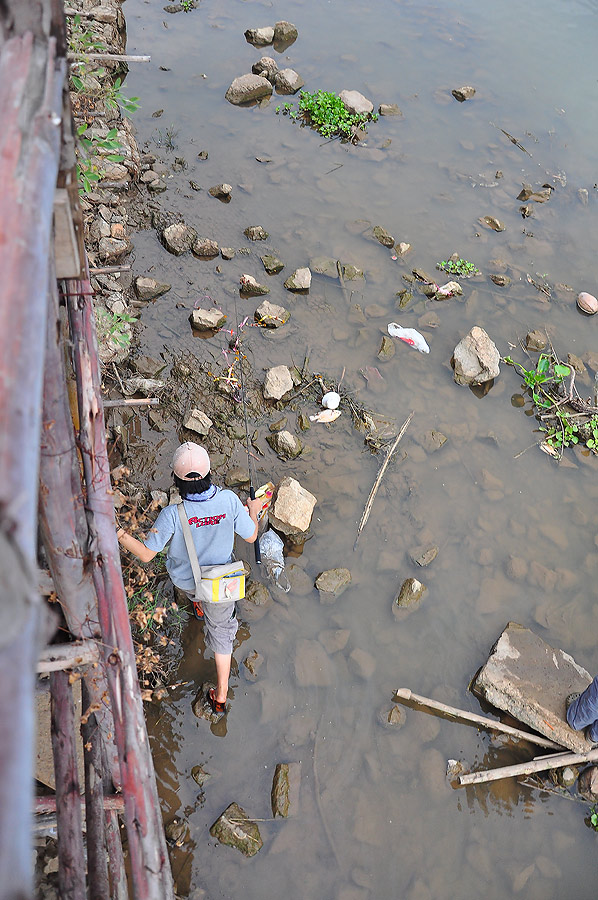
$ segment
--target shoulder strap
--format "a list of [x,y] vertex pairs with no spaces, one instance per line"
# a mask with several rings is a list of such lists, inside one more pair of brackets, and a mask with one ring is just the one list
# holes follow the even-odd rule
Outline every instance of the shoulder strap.
[[189,525],[182,500],[177,505],[178,512],[186,547],[190,562],[196,587],[196,597],[199,591],[199,586],[201,582],[201,569],[189,526]]

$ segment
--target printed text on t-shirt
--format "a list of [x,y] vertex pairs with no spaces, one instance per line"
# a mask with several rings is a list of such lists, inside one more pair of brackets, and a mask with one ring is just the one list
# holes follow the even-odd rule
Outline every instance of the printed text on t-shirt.
[[196,528],[206,525],[216,525],[222,520],[226,518],[226,513],[225,513],[214,516],[210,516],[201,518],[193,517],[188,520],[189,525],[195,525]]

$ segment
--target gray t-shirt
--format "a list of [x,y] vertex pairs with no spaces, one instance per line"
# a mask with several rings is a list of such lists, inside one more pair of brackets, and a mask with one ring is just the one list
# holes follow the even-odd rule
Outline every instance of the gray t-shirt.
[[[235,493],[214,486],[201,496],[202,500],[185,500],[184,505],[200,566],[220,565],[228,562],[232,555],[235,533],[246,539],[251,537],[255,530],[255,524]],[[185,544],[176,504],[172,504],[161,511],[145,541],[145,546],[150,550],[159,552],[170,542],[167,553],[166,568],[174,585],[188,592],[196,588]]]

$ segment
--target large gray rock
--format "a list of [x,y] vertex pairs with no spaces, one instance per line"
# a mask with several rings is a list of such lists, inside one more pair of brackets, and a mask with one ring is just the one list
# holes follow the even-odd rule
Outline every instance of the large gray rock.
[[238,105],[258,100],[271,95],[273,91],[273,87],[268,79],[260,75],[249,73],[242,76],[235,78],[226,92],[225,97],[231,104]]
[[198,308],[193,310],[190,316],[190,320],[192,327],[199,331],[210,331],[221,327],[225,324],[227,316],[222,311],[215,308],[205,309]]
[[289,67],[278,72],[275,77],[275,87],[278,94],[289,95],[294,94],[303,87],[305,83],[302,77],[294,70]]
[[207,435],[209,430],[213,424],[212,420],[202,411],[196,408],[192,408],[188,412],[183,424],[184,428],[193,431],[198,434],[203,436]]
[[290,317],[290,312],[283,307],[272,303],[265,299],[256,310],[254,316],[256,322],[265,327],[270,328],[277,328],[285,324]]
[[274,34],[273,39],[278,43],[283,43],[288,46],[296,40],[298,36],[298,31],[295,25],[286,21],[278,21],[274,27]]
[[248,29],[243,33],[247,41],[255,46],[266,46],[272,44],[274,39],[275,31],[274,27],[270,26]]
[[197,232],[191,227],[182,222],[167,226],[161,234],[162,241],[166,249],[171,253],[178,256],[190,250],[197,236]]
[[279,400],[287,393],[293,389],[293,382],[290,371],[287,366],[281,365],[272,368],[266,373],[263,390],[264,398],[268,400]]
[[192,251],[194,255],[201,259],[212,259],[219,255],[219,247],[217,242],[211,239],[203,237],[198,237],[192,244]]
[[306,533],[310,526],[313,510],[317,502],[317,498],[303,487],[297,480],[290,477],[286,477],[281,480],[277,488],[268,514],[270,523],[275,529],[286,535],[296,535]]
[[497,377],[500,373],[499,365],[500,355],[495,345],[483,328],[475,325],[455,348],[452,362],[454,370],[454,381],[458,384],[466,385],[471,384],[475,385],[487,382]]
[[266,440],[279,457],[283,459],[295,459],[302,451],[303,447],[299,439],[286,430],[268,435]]
[[141,301],[149,301],[160,297],[171,289],[171,285],[166,283],[159,283],[156,279],[149,277],[139,276],[135,279],[134,286],[135,294]]
[[571,729],[565,719],[565,700],[570,693],[584,690],[592,680],[588,672],[576,663],[570,655],[545,643],[537,634],[511,621],[504,630],[492,650],[488,660],[475,679],[471,689],[494,706],[507,712],[539,733],[575,752],[584,753],[593,747],[585,738],[583,733]]
[[338,267],[337,260],[327,257],[322,256],[310,259],[310,267],[312,271],[319,275],[338,280]]
[[307,267],[306,267],[296,269],[294,273],[285,280],[284,286],[287,290],[295,292],[309,290],[311,283],[311,270]]
[[357,91],[343,90],[339,95],[342,102],[346,109],[352,114],[356,115],[367,114],[371,114],[374,108],[372,103],[364,95]]
[[287,817],[297,814],[299,802],[299,791],[301,772],[301,762],[292,762],[290,763],[280,763],[276,765],[272,783],[271,798],[272,813],[274,817]]
[[246,857],[253,857],[261,848],[263,844],[257,823],[249,819],[245,812],[237,803],[232,802],[210,828],[210,834],[222,843],[237,849]]
[[330,603],[334,602],[346,589],[351,582],[352,578],[350,570],[346,568],[337,567],[320,573],[315,580],[315,587],[319,591],[321,602]]

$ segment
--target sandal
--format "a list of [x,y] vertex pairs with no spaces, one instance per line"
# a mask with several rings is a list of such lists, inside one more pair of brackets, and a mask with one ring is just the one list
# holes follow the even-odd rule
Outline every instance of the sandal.
[[204,613],[202,608],[201,603],[193,601],[192,600],[192,604],[195,617],[200,620],[204,618]]
[[221,702],[216,700],[215,695],[215,688],[210,688],[206,696],[207,701],[212,711],[215,715],[222,716],[227,713],[226,702]]

